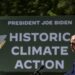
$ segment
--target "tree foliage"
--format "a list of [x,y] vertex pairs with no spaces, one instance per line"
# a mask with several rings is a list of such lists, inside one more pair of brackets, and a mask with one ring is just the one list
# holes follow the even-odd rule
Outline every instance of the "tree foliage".
[[75,0],[0,0],[0,15],[3,16],[1,15],[6,16],[4,15],[9,16],[50,16],[65,15],[75,15]]

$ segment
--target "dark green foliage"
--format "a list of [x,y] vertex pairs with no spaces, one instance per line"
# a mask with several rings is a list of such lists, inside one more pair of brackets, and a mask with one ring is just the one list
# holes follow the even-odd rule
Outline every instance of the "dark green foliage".
[[65,15],[75,15],[75,0],[0,0],[0,16],[50,16]]

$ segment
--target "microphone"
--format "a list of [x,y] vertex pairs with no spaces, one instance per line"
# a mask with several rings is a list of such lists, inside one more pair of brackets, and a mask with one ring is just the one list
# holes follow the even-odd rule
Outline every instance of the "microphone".
[[39,71],[43,70],[45,66],[43,65],[37,70]]
[[41,75],[40,72],[40,71],[44,69],[45,66],[43,65],[33,73],[35,74],[33,75]]

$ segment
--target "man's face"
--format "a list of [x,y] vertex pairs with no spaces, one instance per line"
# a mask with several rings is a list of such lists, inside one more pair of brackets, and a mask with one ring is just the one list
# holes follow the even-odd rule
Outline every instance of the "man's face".
[[75,52],[75,36],[74,34],[71,38],[70,42],[71,44],[72,51]]

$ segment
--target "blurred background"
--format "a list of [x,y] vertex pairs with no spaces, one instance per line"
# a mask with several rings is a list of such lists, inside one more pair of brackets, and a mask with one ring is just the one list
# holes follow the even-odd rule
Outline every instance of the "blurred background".
[[75,0],[0,0],[0,16],[50,16],[65,15],[75,15]]

